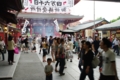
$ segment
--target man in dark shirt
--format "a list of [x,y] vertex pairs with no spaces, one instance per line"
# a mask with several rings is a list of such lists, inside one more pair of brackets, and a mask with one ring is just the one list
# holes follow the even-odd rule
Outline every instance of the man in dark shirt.
[[98,54],[98,50],[100,42],[99,37],[97,35],[96,37],[92,44],[92,49],[94,52],[96,56]]
[[24,39],[25,46],[25,50],[28,54],[28,37],[27,35],[25,41]]
[[52,47],[53,39],[51,35],[49,41],[49,46],[48,53],[49,55],[50,49],[51,45]]

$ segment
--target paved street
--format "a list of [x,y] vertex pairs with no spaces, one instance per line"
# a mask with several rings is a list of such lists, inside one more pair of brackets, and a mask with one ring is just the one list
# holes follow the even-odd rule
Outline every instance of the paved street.
[[[69,61],[67,61],[67,67],[64,72],[65,72],[65,76],[61,76],[63,77],[59,76],[59,74],[54,71],[53,74],[53,80],[79,80],[80,72],[78,68],[78,63],[77,54],[73,54],[74,58],[73,57],[73,62],[72,63]],[[97,67],[95,70],[94,68],[94,74],[95,80],[98,80],[99,76],[99,71]],[[120,63],[120,57],[117,57],[116,61],[117,59],[117,67],[119,78],[120,76],[120,69],[119,65],[120,67],[119,61]],[[42,54],[38,54],[40,60],[42,61]],[[50,53],[48,56],[47,54],[47,58],[51,57]],[[52,63],[53,67],[55,67],[55,63]],[[45,66],[47,63],[41,63]],[[87,76],[86,79],[87,80],[89,80]]]
[[[44,66],[48,63],[46,63],[41,62],[42,60],[42,53],[40,54],[38,54],[38,50],[39,51],[37,48],[37,54],[35,53],[21,53],[21,55],[16,69],[13,79],[4,79],[7,80],[45,80]],[[77,56],[78,55],[74,54],[74,58],[72,63],[69,61],[67,61],[67,67],[64,72],[65,72],[65,76],[59,76],[59,74],[54,71],[53,74],[53,80],[79,80],[80,72],[78,68],[78,61]],[[120,63],[120,59],[118,56],[117,59],[117,67],[119,78],[120,76],[120,69],[119,65],[120,67],[119,61]],[[99,76],[99,72],[97,67],[94,71],[95,79],[96,80],[98,80]],[[51,54],[47,55],[47,58],[52,56],[49,55]],[[52,63],[53,66],[55,66],[55,63]],[[87,76],[86,80],[89,80]],[[4,80],[2,79],[0,79],[0,80]]]
[[1,80],[45,80],[44,69],[43,71],[43,66],[38,57],[35,53],[21,53],[21,55],[20,59],[18,63],[18,65],[15,72],[13,79],[0,79]]

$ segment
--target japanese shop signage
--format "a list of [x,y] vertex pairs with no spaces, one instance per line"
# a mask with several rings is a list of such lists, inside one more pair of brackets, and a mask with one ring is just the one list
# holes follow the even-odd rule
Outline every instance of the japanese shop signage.
[[70,8],[74,6],[74,0],[24,0],[24,3],[23,4],[25,8],[24,8],[23,12],[27,12],[40,13],[70,13]]

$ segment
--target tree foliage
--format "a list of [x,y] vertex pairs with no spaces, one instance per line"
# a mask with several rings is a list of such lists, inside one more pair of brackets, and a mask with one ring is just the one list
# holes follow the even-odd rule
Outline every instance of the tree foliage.
[[120,20],[120,15],[119,17],[110,21],[111,23],[116,21],[119,20]]
[[104,18],[100,17],[95,20],[100,20]]

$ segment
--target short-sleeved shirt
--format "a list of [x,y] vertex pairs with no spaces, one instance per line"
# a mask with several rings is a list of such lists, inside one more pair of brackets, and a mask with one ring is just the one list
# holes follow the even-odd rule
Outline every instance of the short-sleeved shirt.
[[48,72],[52,72],[53,70],[53,66],[51,65],[46,65],[45,68],[45,70],[43,71]]
[[115,61],[115,53],[111,50],[109,49],[106,53],[105,50],[102,54],[103,60],[102,70],[102,74],[107,76],[114,75],[115,75],[115,73],[112,68],[112,62]]
[[14,50],[14,48],[15,44],[13,40],[9,41],[8,42],[8,50]]

